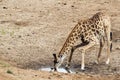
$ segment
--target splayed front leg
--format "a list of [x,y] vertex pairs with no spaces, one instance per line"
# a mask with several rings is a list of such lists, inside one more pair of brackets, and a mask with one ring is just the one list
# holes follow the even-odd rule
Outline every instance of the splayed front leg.
[[72,58],[73,53],[76,48],[76,46],[74,47],[72,47],[71,51],[70,56],[66,65],[65,70],[69,73],[71,73],[70,69],[70,65]]

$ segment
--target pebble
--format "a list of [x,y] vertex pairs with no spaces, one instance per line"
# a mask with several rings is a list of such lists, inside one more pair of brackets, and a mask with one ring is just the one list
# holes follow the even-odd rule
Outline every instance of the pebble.
[[7,9],[7,7],[3,7],[3,9]]

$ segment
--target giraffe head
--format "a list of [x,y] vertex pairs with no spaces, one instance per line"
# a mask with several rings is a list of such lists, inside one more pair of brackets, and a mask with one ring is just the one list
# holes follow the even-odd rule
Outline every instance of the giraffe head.
[[53,55],[54,59],[53,63],[54,61],[54,71],[57,71],[56,67],[55,67],[57,63],[58,63],[56,54],[54,53]]
[[53,63],[54,61],[54,69],[53,67],[54,71],[57,71],[57,69],[62,63],[65,57],[65,55],[62,55],[56,56],[55,52],[53,55],[54,59]]

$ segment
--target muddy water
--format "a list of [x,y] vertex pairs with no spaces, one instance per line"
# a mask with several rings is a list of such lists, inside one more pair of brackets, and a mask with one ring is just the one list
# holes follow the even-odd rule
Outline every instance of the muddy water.
[[[50,67],[45,67],[47,68],[41,68],[38,70],[45,71],[52,71]],[[68,73],[64,68],[60,68],[59,67],[58,72],[67,73]],[[69,72],[74,73],[75,73],[73,70]]]

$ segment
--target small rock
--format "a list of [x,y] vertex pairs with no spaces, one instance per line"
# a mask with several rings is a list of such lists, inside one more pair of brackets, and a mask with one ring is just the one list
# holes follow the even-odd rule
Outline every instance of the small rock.
[[35,75],[36,78],[38,75]]
[[3,7],[3,9],[7,9],[7,7]]
[[116,47],[117,50],[120,50],[120,47]]
[[25,35],[28,36],[30,36],[30,34]]
[[35,34],[35,32],[32,32],[32,34]]
[[51,79],[51,77],[48,77],[48,79]]
[[114,68],[111,70],[116,71],[117,71],[117,68]]
[[21,38],[23,36],[19,35],[18,38]]
[[74,7],[74,5],[70,6],[73,7]]
[[11,48],[8,48],[9,51]]
[[116,42],[120,42],[120,38],[118,38],[114,41]]
[[76,22],[74,19],[73,22]]
[[57,3],[60,4],[60,2]]
[[65,3],[63,3],[63,5],[68,5]]

